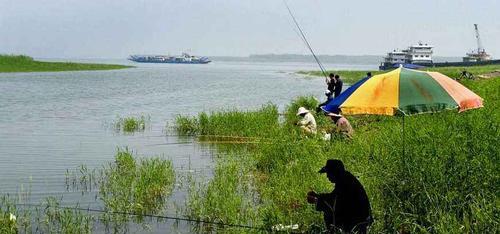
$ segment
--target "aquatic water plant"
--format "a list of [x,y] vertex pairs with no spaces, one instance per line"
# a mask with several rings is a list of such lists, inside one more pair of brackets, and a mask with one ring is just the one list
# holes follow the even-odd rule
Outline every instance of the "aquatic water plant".
[[194,135],[198,133],[199,131],[199,127],[198,118],[194,117],[185,116],[178,115],[175,119],[175,126],[174,126],[177,133],[183,135]]
[[278,123],[278,115],[279,117],[277,106],[272,104],[268,104],[255,111],[226,110],[218,112],[213,112],[208,114],[204,112],[200,113],[197,117],[181,116],[177,116],[175,126],[177,133],[185,134],[211,136],[237,136],[241,137],[256,136],[263,136],[267,135],[275,130]]
[[[249,164],[254,163],[250,160],[243,160],[244,155],[244,151],[230,152],[222,158],[217,159],[218,163],[215,169],[215,175],[209,184],[198,183],[191,186],[189,194],[191,196],[187,201],[187,211],[188,217],[205,221],[252,226],[260,226],[259,212],[253,201],[258,198],[258,194],[253,188],[253,179],[250,172],[251,166],[243,164]],[[222,230],[226,232],[237,232],[241,228],[228,227],[201,223],[194,228],[198,232],[221,232]]]
[[[270,121],[275,126],[267,126],[271,131],[249,132],[242,131],[245,127],[254,128],[254,122],[231,123],[238,120],[219,112],[217,122],[226,123],[225,133],[265,138],[255,146],[248,147],[245,156],[239,157],[236,165],[231,166],[231,158],[224,162],[226,148],[220,147],[214,180],[201,189],[193,189],[190,197],[191,215],[208,219],[209,209],[217,218],[269,228],[277,224],[299,224],[300,231],[319,231],[323,226],[321,215],[305,202],[305,195],[311,188],[320,192],[330,192],[332,187],[325,177],[316,172],[328,158],[341,159],[349,170],[362,182],[370,198],[375,221],[370,230],[375,233],[407,232],[428,233],[495,233],[500,231],[498,198],[500,179],[500,153],[496,143],[500,137],[500,124],[499,101],[500,79],[462,82],[485,99],[485,108],[461,113],[451,112],[405,117],[405,136],[401,130],[401,118],[380,116],[348,116],[357,133],[351,141],[336,140],[328,142],[312,137],[305,138],[295,131],[290,131],[290,123],[295,121],[294,111],[300,105],[307,105],[307,98],[296,99],[287,109],[284,122]],[[235,188],[246,183],[257,195],[249,196]],[[224,196],[228,196],[239,202],[224,203]],[[246,207],[253,207],[257,212],[246,216],[240,214],[249,214]],[[209,128],[219,125],[208,125],[206,132],[217,131]],[[323,122],[319,127],[326,127],[330,122]],[[223,196],[216,196],[220,189]],[[209,114],[204,119],[212,119]],[[238,177],[235,171],[242,172]]]
[[95,216],[77,207],[62,207],[59,200],[54,197],[47,197],[41,204],[26,204],[17,197],[10,197],[5,195],[0,198],[0,233],[12,234],[17,233],[92,233],[95,223]]
[[118,150],[114,161],[98,169],[89,169],[83,165],[73,171],[67,170],[66,175],[67,188],[84,192],[98,191],[96,198],[102,201],[103,208],[93,208],[103,211],[98,213],[94,213],[78,206],[61,206],[62,198],[48,197],[41,203],[26,203],[29,198],[29,194],[12,197],[5,195],[0,197],[0,233],[92,233],[98,228],[105,227],[109,232],[120,233],[126,232],[131,220],[144,225],[143,215],[158,214],[163,211],[166,200],[174,188],[175,178],[174,170],[171,161],[161,157],[139,158],[133,156],[132,152],[126,148]]
[[132,133],[138,131],[144,131],[146,128],[146,124],[147,126],[150,122],[150,118],[151,117],[142,115],[138,117],[133,116],[121,118],[120,116],[115,122],[114,125],[116,131],[122,131],[126,133]]
[[118,65],[112,64],[99,64],[83,63],[61,62],[44,62],[35,60],[31,57],[24,55],[4,55],[0,54],[0,72],[36,72],[59,71],[68,71],[91,70],[106,70],[117,69],[130,68],[131,66]]
[[128,212],[136,214],[150,214],[155,213],[161,209],[164,203],[165,199],[172,192],[175,180],[175,175],[171,161],[159,157],[138,159],[134,158],[132,154],[128,149],[118,150],[115,158],[115,162],[111,163],[100,170],[99,187],[99,195],[104,204],[106,209],[113,212]]
[[36,210],[42,214],[37,216],[37,223],[41,224],[41,228],[44,232],[49,233],[92,233],[94,225],[95,219],[96,219],[93,215],[81,210],[73,209],[69,209],[60,206],[59,200],[54,197],[48,197],[42,205],[43,209]]
[[15,206],[6,195],[0,198],[0,233],[11,234],[19,233],[18,232],[17,221],[17,217],[16,215],[18,214],[17,210]]

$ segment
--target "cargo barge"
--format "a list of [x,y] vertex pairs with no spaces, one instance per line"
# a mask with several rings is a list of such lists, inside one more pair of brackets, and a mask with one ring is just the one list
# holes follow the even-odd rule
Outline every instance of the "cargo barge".
[[190,55],[186,53],[184,53],[180,56],[158,55],[131,55],[128,59],[135,62],[144,63],[163,63],[184,64],[206,64],[211,62],[208,57],[199,57]]

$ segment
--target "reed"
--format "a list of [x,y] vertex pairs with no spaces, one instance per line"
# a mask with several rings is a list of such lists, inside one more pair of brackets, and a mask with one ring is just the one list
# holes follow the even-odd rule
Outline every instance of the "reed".
[[[131,220],[148,228],[143,215],[158,214],[164,211],[166,200],[173,191],[175,180],[174,170],[171,161],[160,157],[139,158],[126,148],[118,149],[114,162],[105,165],[101,168],[91,170],[83,165],[74,170],[66,170],[66,188],[84,193],[97,190],[96,199],[101,200],[104,207],[100,209],[107,212],[97,214],[88,212],[78,206],[61,207],[62,198],[48,197],[41,203],[25,204],[29,197],[22,195],[11,197],[5,195],[0,197],[0,233],[92,233],[104,227],[109,231],[120,233],[127,232]],[[134,216],[123,214],[124,213],[136,214]]]
[[264,137],[270,134],[277,129],[279,116],[277,106],[272,104],[268,104],[255,111],[248,111],[228,110],[217,112],[213,112],[208,114],[204,112],[200,113],[197,117],[181,116],[177,116],[175,128],[178,133],[182,134],[201,135],[250,137],[255,136]]
[[[172,162],[161,157],[138,158],[127,148],[117,150],[114,161],[98,169],[90,170],[84,165],[73,171],[66,171],[66,180],[67,188],[88,193],[94,189],[98,189],[98,196],[95,198],[102,201],[104,210],[110,212],[101,214],[98,218],[106,227],[111,228],[116,232],[126,232],[127,224],[130,220],[139,223],[144,223],[143,215],[158,214],[164,211],[166,201],[172,192],[175,184],[175,175]],[[124,215],[121,213],[128,213],[135,214],[135,216]]]
[[101,170],[101,177],[99,180],[99,189],[100,198],[104,203],[107,210],[118,212],[128,212],[138,214],[150,214],[158,212],[162,207],[166,198],[172,192],[175,180],[175,176],[172,164],[170,160],[166,160],[158,157],[152,158],[136,159],[128,149],[118,150],[115,158],[115,162],[110,164]]
[[141,131],[145,131],[147,125],[149,125],[151,121],[150,116],[146,116],[142,115],[138,117],[133,116],[121,118],[121,117],[118,118],[113,125],[114,125],[115,130],[118,132],[131,133]]
[[15,197],[3,196],[0,199],[0,233],[4,234],[29,233],[93,233],[95,221],[95,216],[86,212],[60,206],[60,201],[54,197],[48,197],[40,204],[32,206],[33,204],[24,205],[22,201]]
[[42,204],[43,209],[37,209],[38,213],[42,213],[37,216],[37,222],[41,228],[44,232],[49,233],[92,233],[94,229],[94,224],[96,217],[86,212],[79,210],[67,209],[60,206],[60,201],[54,197],[48,197]]

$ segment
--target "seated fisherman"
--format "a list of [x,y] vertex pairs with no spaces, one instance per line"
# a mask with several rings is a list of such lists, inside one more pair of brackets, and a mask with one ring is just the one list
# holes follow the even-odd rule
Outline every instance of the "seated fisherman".
[[314,117],[305,107],[301,107],[298,109],[297,116],[302,116],[302,120],[301,120],[296,124],[299,125],[304,132],[311,134],[316,134],[317,128],[316,122]]
[[336,113],[327,113],[327,117],[328,115],[334,123],[336,127],[336,128],[334,131],[334,132],[339,133],[348,138],[351,139],[354,132],[354,131],[348,120],[340,114]]
[[317,113],[321,112],[321,107],[326,105],[327,103],[333,99],[332,92],[330,90],[326,90],[325,93],[326,98],[327,96],[327,100],[324,102],[318,105],[317,109],[316,107],[316,111]]
[[324,220],[328,233],[356,233],[363,234],[367,233],[367,228],[372,222],[370,203],[366,193],[361,183],[350,172],[345,170],[343,163],[339,160],[327,160],[326,165],[318,173],[326,173],[328,179],[331,183],[335,183],[335,189],[330,193],[319,194],[313,191],[309,191],[307,195],[307,202],[311,204],[315,204],[317,211],[322,211],[324,216]]

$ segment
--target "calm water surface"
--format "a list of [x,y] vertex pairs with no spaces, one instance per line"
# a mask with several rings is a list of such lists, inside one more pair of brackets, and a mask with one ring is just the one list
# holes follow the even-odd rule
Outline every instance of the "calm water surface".
[[[30,193],[30,202],[35,203],[49,196],[55,196],[63,200],[63,205],[79,204],[83,207],[100,207],[93,194],[83,195],[77,191],[67,191],[65,181],[66,169],[73,170],[84,163],[90,168],[97,168],[113,160],[117,147],[127,147],[143,157],[159,155],[172,160],[178,177],[189,172],[199,178],[210,178],[213,162],[210,148],[196,143],[191,139],[179,138],[165,131],[166,122],[172,123],[177,114],[194,115],[201,111],[219,110],[224,108],[255,109],[268,102],[277,103],[281,110],[293,98],[300,95],[313,95],[322,100],[325,87],[323,79],[308,79],[293,73],[299,70],[317,70],[315,64],[295,63],[263,63],[216,62],[207,65],[135,64],[137,68],[109,71],[95,71],[0,74],[0,194],[11,194]],[[152,124],[145,132],[128,135],[116,133],[111,126],[118,116],[150,115]],[[175,206],[183,206],[186,194],[182,186],[177,186],[170,200],[171,212],[175,213]],[[350,69],[373,69],[375,66],[350,66],[326,64],[327,68]],[[111,60],[106,62],[128,64],[132,62]],[[177,232],[190,232],[187,228],[181,226]],[[164,230],[152,227],[151,233]]]

